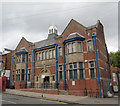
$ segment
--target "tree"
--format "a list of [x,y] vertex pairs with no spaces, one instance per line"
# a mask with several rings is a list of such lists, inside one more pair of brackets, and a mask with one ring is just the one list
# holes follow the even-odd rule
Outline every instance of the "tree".
[[110,61],[110,65],[114,67],[119,67],[120,69],[120,51],[116,51],[118,52],[110,52],[109,55]]

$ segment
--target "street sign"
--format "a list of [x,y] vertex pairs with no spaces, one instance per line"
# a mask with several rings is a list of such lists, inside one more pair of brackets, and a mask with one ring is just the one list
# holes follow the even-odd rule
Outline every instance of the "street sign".
[[44,79],[45,77],[45,75],[40,76]]

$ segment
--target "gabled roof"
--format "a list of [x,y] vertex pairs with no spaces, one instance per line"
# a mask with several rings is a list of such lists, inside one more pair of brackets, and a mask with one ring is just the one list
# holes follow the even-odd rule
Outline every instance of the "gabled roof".
[[[16,48],[17,48],[22,40],[25,40],[30,46],[35,45],[35,48],[43,47],[49,45],[54,44],[55,43],[55,39],[58,38],[62,37],[64,32],[65,32],[69,25],[73,22],[76,24],[78,24],[84,28],[84,30],[88,30],[93,28],[97,28],[99,23],[100,24],[101,24],[99,20],[98,21],[96,24],[88,27],[86,27],[75,20],[73,19],[72,18],[64,30],[61,35],[57,36],[53,36],[49,35],[47,39],[37,42],[33,43],[29,41],[27,41],[23,36],[22,38]],[[85,38],[83,36],[76,32],[71,34],[68,36],[68,40],[70,38],[78,37]]]
[[75,23],[80,25],[84,28],[86,28],[86,27],[75,20],[73,19],[72,18],[64,30],[61,35],[63,35],[63,34],[70,24],[70,23],[75,22]]
[[15,50],[16,50],[19,45],[23,39],[24,40],[29,44],[27,45],[31,45],[30,46],[34,45],[34,43],[27,41],[23,36],[22,38],[18,44]]
[[99,19],[96,24],[92,25],[87,27],[81,24],[75,20],[73,19],[71,19],[71,20],[68,24],[64,30],[61,35],[62,35],[70,24],[70,23],[75,22],[75,23],[80,25],[87,30],[94,28],[97,28],[99,23],[100,24],[101,24]]

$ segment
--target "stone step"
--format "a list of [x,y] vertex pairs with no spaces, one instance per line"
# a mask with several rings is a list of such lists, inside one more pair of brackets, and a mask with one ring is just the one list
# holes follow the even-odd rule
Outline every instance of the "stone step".
[[64,90],[59,90],[59,95],[68,95],[68,92]]

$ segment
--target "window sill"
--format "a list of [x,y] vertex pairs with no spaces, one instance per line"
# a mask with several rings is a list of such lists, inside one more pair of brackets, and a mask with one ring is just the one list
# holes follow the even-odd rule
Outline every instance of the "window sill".
[[62,56],[57,56],[60,57],[64,57]]
[[93,50],[91,51],[87,51],[88,53],[93,52]]
[[79,50],[77,53],[83,53],[83,51],[80,52]]
[[85,80],[85,78],[79,78],[79,80]]
[[55,59],[56,58],[49,58],[51,59],[47,59],[35,61],[35,62],[39,62],[44,61]]
[[97,79],[95,78],[89,78],[92,79]]

